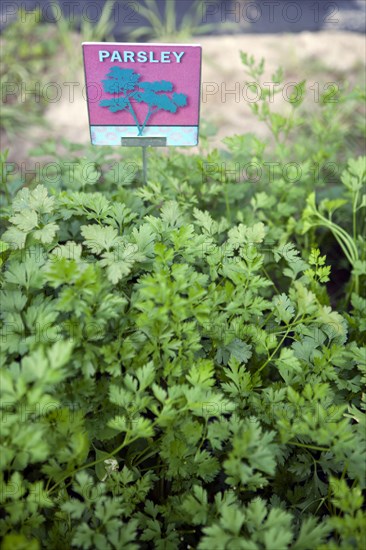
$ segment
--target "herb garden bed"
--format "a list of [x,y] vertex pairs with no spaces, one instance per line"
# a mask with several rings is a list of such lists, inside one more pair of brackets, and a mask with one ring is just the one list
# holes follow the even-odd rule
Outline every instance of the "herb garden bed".
[[[351,116],[362,111],[363,90],[356,87],[332,103],[326,93],[321,96],[318,113],[303,119],[299,94],[293,95],[288,117],[273,112],[266,92],[252,109],[270,129],[275,145],[273,150],[251,133],[225,139],[226,150],[188,156],[176,151],[150,153],[149,181],[143,186],[134,151],[122,162],[114,163],[115,148],[92,149],[64,141],[65,155],[57,154],[54,143],[46,142],[31,154],[54,156],[58,169],[41,183],[3,172],[2,301],[2,515],[0,521],[3,549],[184,549],[309,550],[364,548],[366,520],[362,494],[365,488],[365,271],[364,209],[365,157],[361,157],[364,135]],[[237,163],[273,167],[257,180],[234,176]],[[243,54],[241,59],[252,81],[260,81],[264,65]],[[279,70],[275,76],[280,91],[284,81]]]

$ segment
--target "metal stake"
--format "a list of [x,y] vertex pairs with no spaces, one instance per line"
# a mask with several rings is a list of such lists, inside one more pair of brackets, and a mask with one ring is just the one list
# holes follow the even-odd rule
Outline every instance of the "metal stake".
[[121,138],[121,142],[122,146],[136,147],[138,146],[142,147],[142,152],[143,174],[143,180],[145,186],[147,183],[147,147],[167,147],[167,137],[136,137],[128,138],[124,137],[126,138]]

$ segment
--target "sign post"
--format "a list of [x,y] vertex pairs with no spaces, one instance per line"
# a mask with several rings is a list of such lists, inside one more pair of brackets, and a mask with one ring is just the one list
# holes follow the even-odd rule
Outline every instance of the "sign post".
[[91,142],[95,145],[120,145],[130,147],[142,146],[144,183],[147,181],[147,147],[182,146],[194,146],[198,144],[200,104],[201,68],[202,51],[200,45],[108,43],[83,43],[83,52]]

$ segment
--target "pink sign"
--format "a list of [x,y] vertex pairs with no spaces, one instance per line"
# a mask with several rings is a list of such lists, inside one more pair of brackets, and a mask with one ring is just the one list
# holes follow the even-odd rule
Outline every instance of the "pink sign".
[[96,145],[122,145],[122,139],[135,137],[146,138],[166,138],[166,145],[189,146],[197,145],[199,125],[201,73],[201,45],[163,44],[97,43],[83,43],[83,51],[91,142]]

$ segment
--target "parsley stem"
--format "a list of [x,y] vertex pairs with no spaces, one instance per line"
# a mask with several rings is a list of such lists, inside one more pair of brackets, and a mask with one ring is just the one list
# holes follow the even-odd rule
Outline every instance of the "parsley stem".
[[354,196],[353,199],[353,238],[355,242],[357,238],[357,214],[356,216],[357,211],[357,207],[359,192],[357,191]]
[[228,193],[228,186],[227,182],[225,182],[224,187],[224,191],[226,210],[226,215],[229,221],[231,222],[231,212],[229,200]]
[[336,235],[337,234],[341,239],[342,237],[343,242],[347,247],[351,258],[350,263],[352,264],[358,257],[358,252],[355,244],[352,238],[342,227],[321,215],[318,211],[317,213],[318,217],[323,223],[327,227]]
[[272,308],[272,312],[271,310],[270,312],[264,320],[261,326],[260,325],[260,329],[263,329],[269,320],[274,314],[274,310]]
[[262,266],[262,270],[267,278],[274,287],[278,295],[280,292],[276,285],[268,273],[264,266]]
[[8,205],[12,204],[11,203],[11,198],[7,185],[6,181],[1,182],[3,183],[4,190]]
[[291,326],[293,325],[289,325],[286,331],[286,332],[273,352],[264,363],[257,371],[257,373],[262,371],[266,366],[272,359],[279,349],[283,343],[291,329]]
[[326,452],[331,450],[328,448],[312,445],[308,444],[304,444],[296,442],[293,442],[289,441],[288,444],[310,449],[319,451],[323,451]]
[[8,205],[12,204],[11,203],[11,195],[10,195],[7,183],[7,177],[8,173],[6,167],[6,161],[8,157],[9,150],[7,148],[1,156],[0,165],[1,163],[1,183],[4,188],[4,192],[7,200]]

